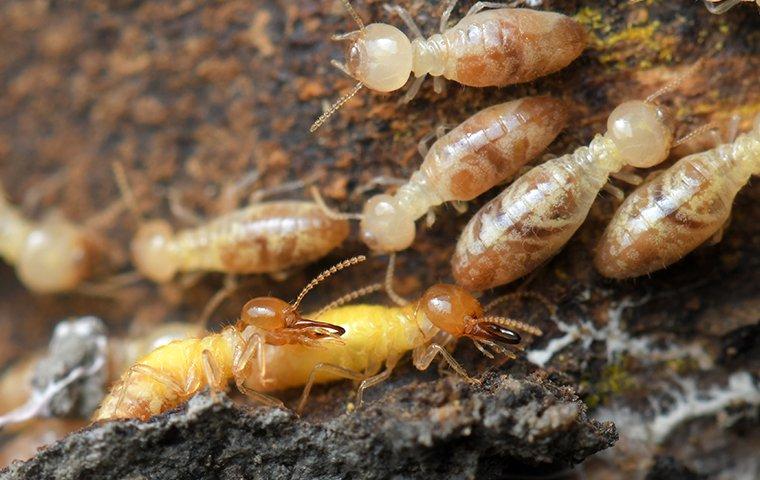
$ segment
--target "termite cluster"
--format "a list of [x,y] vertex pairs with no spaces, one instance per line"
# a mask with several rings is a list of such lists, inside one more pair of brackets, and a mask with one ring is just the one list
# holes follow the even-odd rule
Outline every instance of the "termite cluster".
[[[125,168],[114,164],[115,180],[122,193],[116,205],[130,209],[139,222],[130,247],[135,273],[153,282],[170,283],[181,274],[215,272],[236,275],[281,273],[317,261],[339,247],[351,232],[350,220],[359,220],[359,237],[371,251],[391,256],[385,279],[359,288],[310,314],[300,311],[305,295],[336,272],[364,261],[365,256],[352,257],[319,274],[292,303],[273,297],[257,297],[243,305],[238,321],[217,333],[200,333],[197,325],[172,329],[172,341],[155,348],[152,336],[109,341],[108,360],[109,391],[93,416],[94,422],[126,418],[145,419],[173,408],[205,388],[224,390],[232,381],[245,396],[268,405],[284,405],[270,393],[299,386],[304,389],[296,410],[302,411],[313,385],[341,379],[358,380],[357,404],[361,406],[365,390],[387,379],[407,351],[416,369],[427,369],[438,356],[460,376],[475,381],[450,352],[458,339],[469,338],[484,355],[513,357],[524,346],[523,335],[542,335],[539,327],[491,313],[493,307],[525,292],[504,296],[485,306],[478,299],[480,292],[504,285],[530,274],[557,254],[582,225],[601,189],[623,198],[623,191],[609,183],[610,176],[639,186],[621,204],[598,242],[594,263],[602,276],[619,279],[641,276],[670,265],[710,239],[718,240],[728,220],[734,197],[751,176],[760,173],[760,115],[750,131],[706,151],[683,158],[668,169],[651,174],[645,182],[628,168],[651,168],[666,160],[677,141],[675,119],[656,99],[674,90],[686,73],[645,100],[628,100],[609,113],[606,132],[597,134],[588,145],[553,159],[540,157],[573,117],[565,101],[547,96],[531,96],[484,108],[452,129],[438,128],[418,144],[423,163],[397,190],[369,197],[359,213],[342,213],[328,207],[316,189],[311,200],[256,201],[189,228],[175,230],[167,220],[146,220],[137,207]],[[454,27],[447,26],[456,1],[447,1],[438,32],[426,39],[410,14],[400,7],[389,7],[411,31],[413,40],[393,25],[378,23],[365,25],[347,1],[343,2],[359,29],[333,38],[346,44],[346,61],[334,65],[359,83],[313,124],[313,132],[363,87],[387,93],[411,83],[402,101],[411,101],[427,74],[434,77],[434,89],[442,94],[445,78],[470,87],[502,86],[529,81],[564,68],[581,54],[586,45],[586,31],[572,18],[555,13],[478,1]],[[76,291],[89,277],[97,257],[89,225],[79,226],[54,214],[40,221],[29,219],[0,190],[0,256],[15,268],[21,283],[42,294]],[[497,187],[504,189],[471,217],[457,242],[450,266],[455,284],[434,284],[412,302],[400,297],[392,288],[394,256],[414,244],[417,219],[435,220],[433,208],[449,201],[457,208]],[[28,383],[31,360],[7,371],[0,385],[17,415],[5,415],[5,424],[28,420],[22,399],[32,394],[16,385]],[[352,304],[359,297],[384,289],[395,305]],[[738,2],[708,2],[715,11]]]

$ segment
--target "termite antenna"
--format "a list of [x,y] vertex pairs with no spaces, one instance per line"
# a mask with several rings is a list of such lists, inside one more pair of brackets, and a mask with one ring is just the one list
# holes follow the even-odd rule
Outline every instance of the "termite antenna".
[[543,335],[542,330],[532,325],[506,317],[498,316],[486,316],[478,319],[478,323],[494,323],[510,329],[519,330],[535,336],[539,336]]
[[346,10],[356,23],[360,30],[364,30],[365,26],[361,18],[352,6],[348,0],[340,0]]
[[291,306],[292,310],[297,310],[301,302],[308,292],[315,288],[318,284],[339,271],[362,262],[366,260],[366,256],[360,254],[359,256],[353,257],[343,261],[329,268],[321,273],[305,286]]
[[314,316],[315,320],[328,311],[346,304],[364,296],[380,291],[384,289],[384,283],[374,283],[350,292],[340,297],[319,310]]
[[699,68],[704,64],[704,58],[701,58],[685,71],[649,96],[645,100],[646,103],[651,103],[659,97],[676,89],[684,80],[690,76]]
[[551,317],[554,318],[556,314],[557,309],[556,305],[545,296],[537,292],[527,291],[518,291],[520,290],[497,297],[493,300],[483,307],[485,312],[490,312],[500,305],[514,299],[524,300],[525,299],[531,299],[540,302],[549,312]]
[[363,86],[363,82],[358,82],[348,93],[340,98],[311,125],[309,130],[312,134],[323,125],[327,120],[359,91]]
[[328,206],[316,186],[310,186],[310,192],[314,201],[329,218],[336,220],[362,220],[362,214],[354,213],[346,213],[338,212]]
[[718,127],[718,121],[713,121],[699,127],[688,133],[682,137],[676,140],[672,145],[672,147],[678,146],[696,137],[701,135],[706,132]]
[[138,208],[134,194],[129,184],[127,177],[126,172],[122,163],[118,161],[114,161],[112,164],[112,169],[119,191],[131,213],[137,222],[141,224],[144,223],[144,218]]

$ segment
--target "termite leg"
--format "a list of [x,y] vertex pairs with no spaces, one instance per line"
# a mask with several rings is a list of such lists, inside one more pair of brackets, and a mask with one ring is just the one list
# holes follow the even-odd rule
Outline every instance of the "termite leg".
[[455,127],[454,125],[446,124],[441,124],[436,126],[434,130],[426,134],[419,140],[418,145],[418,151],[423,158],[426,156],[429,150],[428,143],[434,138],[439,139],[443,136],[449,131]]
[[468,204],[466,201],[456,200],[451,202],[452,207],[458,212],[456,213],[462,214],[466,213],[468,209]]
[[726,221],[720,228],[720,229],[713,234],[706,244],[711,246],[720,243],[722,239],[724,233],[730,224],[730,216]]
[[313,200],[329,218],[339,220],[362,220],[362,214],[350,213],[344,213],[336,211],[327,206],[318,189],[313,185],[310,190]]
[[447,29],[449,20],[454,8],[458,2],[458,0],[449,0],[445,8],[440,20],[439,31],[442,35]]
[[373,177],[370,181],[356,187],[350,194],[350,198],[356,198],[379,186],[401,186],[408,182],[406,179],[389,176],[381,175]]
[[624,192],[619,188],[615,186],[610,183],[608,183],[603,186],[603,190],[604,190],[608,193],[609,193],[618,200],[622,200],[626,197],[625,196]]
[[424,39],[424,36],[411,15],[408,11],[399,5],[392,5],[385,4],[384,7],[385,10],[390,13],[395,13],[402,20],[412,33],[414,37],[420,39]]
[[267,406],[277,407],[285,409],[284,403],[280,400],[276,398],[271,396],[254,390],[248,387],[241,383],[236,383],[237,388],[247,397]]
[[643,182],[643,178],[639,175],[631,172],[624,171],[614,172],[609,175],[614,178],[635,186],[639,185]]
[[321,371],[328,373],[344,378],[354,380],[364,380],[365,376],[359,372],[335,365],[327,363],[320,363],[315,365],[310,374],[301,396],[296,412],[300,414],[303,410],[318,373]]
[[436,218],[436,214],[434,209],[430,208],[426,213],[426,226],[429,228],[433,226],[435,222]]
[[404,104],[409,103],[418,93],[426,77],[426,74],[415,78],[410,86],[403,96],[400,98],[399,103]]
[[330,62],[331,65],[336,68],[342,72],[346,75],[350,77],[351,75],[346,65],[338,60],[332,59]]
[[261,189],[254,192],[249,196],[249,202],[253,203],[257,203],[271,196],[302,189],[313,183],[321,177],[321,173],[316,172],[302,179],[285,182],[277,186],[266,189]]
[[199,215],[184,205],[181,199],[181,193],[176,187],[170,187],[168,194],[169,209],[173,216],[185,223],[191,226],[197,226],[203,223],[204,219]]
[[398,361],[399,357],[391,357],[386,362],[386,368],[380,373],[363,380],[357,390],[357,395],[356,400],[357,404],[357,408],[361,408],[363,401],[363,395],[365,390],[375,386],[383,382],[389,378]]
[[517,0],[517,1],[506,3],[493,2],[483,1],[476,2],[465,15],[463,18],[465,18],[475,14],[485,9],[491,9],[512,8],[520,5],[523,1]]
[[733,143],[738,135],[740,125],[741,121],[741,116],[737,114],[733,114],[730,119],[728,128],[727,137],[727,143]]
[[474,378],[470,377],[465,370],[444,347],[436,343],[416,347],[413,351],[412,357],[414,366],[419,370],[426,370],[430,365],[436,356],[440,354],[453,370],[469,382],[477,382]]
[[211,297],[206,304],[198,320],[198,324],[205,328],[210,318],[217,309],[238,287],[237,277],[233,274],[226,274],[224,281],[224,286]]
[[703,0],[703,2],[710,13],[718,15],[726,12],[743,1],[744,0],[724,0],[720,3],[716,3],[709,0]]
[[202,364],[207,383],[212,390],[223,390],[225,386],[223,383],[221,376],[221,372],[216,362],[208,349],[204,349],[202,352]]
[[437,94],[442,94],[445,92],[446,88],[446,80],[441,76],[435,76],[433,80],[434,80],[434,92]]

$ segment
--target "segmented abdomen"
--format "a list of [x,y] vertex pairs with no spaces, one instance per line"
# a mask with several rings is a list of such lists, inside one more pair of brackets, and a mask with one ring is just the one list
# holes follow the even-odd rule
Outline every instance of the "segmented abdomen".
[[568,65],[582,52],[586,45],[586,33],[582,26],[569,17],[551,12],[544,12],[527,9],[497,9],[478,13],[463,19],[455,26],[444,33],[447,54],[443,73],[445,77],[466,85],[479,87],[498,86],[527,82],[556,71]]
[[342,243],[349,233],[348,221],[330,219],[319,206],[310,202],[284,201],[256,204],[221,217],[205,226],[178,233],[172,246],[182,271],[221,271],[231,273],[257,273],[278,272],[293,266],[305,264],[317,260]]
[[675,262],[707,240],[723,226],[729,217],[732,202],[741,185],[730,172],[731,145],[724,145],[716,149],[688,156],[682,159],[660,175],[636,189],[619,208],[604,233],[597,248],[595,263],[599,272],[608,277],[623,278],[639,276],[662,268]]
[[525,98],[493,106],[478,112],[433,144],[421,167],[427,178],[436,180],[434,187],[440,197],[447,201],[456,200],[468,201],[511,177],[524,165],[541,153],[564,127],[567,120],[567,109],[561,101],[547,96]]
[[232,362],[236,339],[230,327],[221,333],[210,335],[201,339],[188,339],[175,341],[158,348],[137,362],[168,378],[181,387],[181,392],[177,392],[166,384],[143,372],[131,369],[124,373],[121,378],[112,388],[93,417],[93,421],[126,418],[146,419],[176,407],[209,385],[203,365],[203,351],[208,350],[218,368],[219,381],[226,384],[232,377]]
[[[598,169],[587,147],[583,147],[574,153],[547,162],[534,168],[518,179],[504,191],[485,205],[468,223],[459,239],[452,262],[453,274],[458,284],[471,290],[482,290],[510,282],[530,272],[556,253],[570,238],[583,222],[599,190],[606,181],[608,172]],[[603,137],[598,137],[597,142],[604,142]]]

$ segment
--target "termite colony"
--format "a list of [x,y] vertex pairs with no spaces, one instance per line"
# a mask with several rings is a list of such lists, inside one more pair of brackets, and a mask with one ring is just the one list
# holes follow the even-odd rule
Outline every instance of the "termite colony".
[[[645,181],[625,168],[650,168],[666,160],[676,142],[674,118],[655,99],[677,87],[684,74],[645,100],[624,101],[608,115],[606,133],[596,135],[587,146],[529,168],[553,142],[572,117],[568,102],[548,96],[529,96],[481,109],[449,131],[442,125],[418,143],[422,164],[393,191],[369,197],[360,213],[341,213],[327,206],[316,188],[313,201],[255,201],[192,227],[175,231],[167,220],[143,220],[123,168],[115,163],[114,174],[122,195],[115,205],[131,209],[139,224],[130,245],[135,271],[152,282],[165,283],[184,273],[276,274],[320,260],[350,237],[350,220],[359,220],[359,237],[370,250],[391,255],[384,281],[363,286],[313,313],[300,313],[304,296],[333,274],[366,260],[362,255],[340,262],[311,280],[292,303],[273,297],[257,297],[243,305],[238,321],[216,333],[207,333],[197,324],[166,325],[172,341],[156,346],[156,339],[168,337],[159,329],[153,336],[110,340],[107,354],[109,392],[93,416],[93,421],[135,418],[143,420],[175,408],[203,389],[226,390],[231,382],[247,397],[270,406],[285,406],[270,393],[298,387],[303,389],[296,411],[303,411],[313,385],[343,379],[358,381],[357,404],[362,406],[365,390],[388,379],[399,361],[410,351],[414,367],[424,371],[438,356],[462,378],[475,381],[451,353],[457,341],[466,337],[486,356],[514,358],[524,346],[523,335],[542,335],[539,327],[489,312],[507,300],[523,296],[550,303],[534,292],[517,291],[483,306],[478,294],[528,275],[557,254],[581,226],[602,188],[623,199],[623,191],[607,183],[611,176],[640,186],[624,200],[599,241],[594,263],[603,276],[620,279],[644,275],[672,264],[709,239],[718,239],[729,217],[734,197],[751,176],[760,174],[760,114],[751,131],[704,152],[691,155]],[[447,25],[457,1],[447,1],[438,32],[426,39],[408,12],[397,6],[388,8],[412,31],[413,41],[392,24],[365,24],[347,1],[342,1],[359,29],[333,38],[346,44],[346,62],[333,64],[359,83],[313,123],[313,132],[363,87],[384,93],[399,90],[414,76],[402,101],[411,101],[428,74],[434,77],[434,91],[443,93],[444,78],[472,87],[502,86],[534,80],[567,67],[586,48],[586,31],[572,18],[556,13],[478,2],[452,28]],[[38,223],[28,219],[0,192],[0,254],[27,287],[42,294],[76,290],[90,275],[95,249],[86,230],[54,215]],[[435,220],[433,208],[449,201],[460,211],[466,203],[505,183],[506,187],[470,218],[457,243],[450,263],[455,284],[435,284],[411,302],[394,293],[392,285],[395,255],[414,244],[417,219]],[[7,415],[0,417],[0,426],[29,420],[31,390],[15,388],[30,377],[32,359],[7,372],[0,383]],[[384,290],[396,305],[350,304],[359,297]],[[706,2],[711,11],[722,12],[738,1]]]

